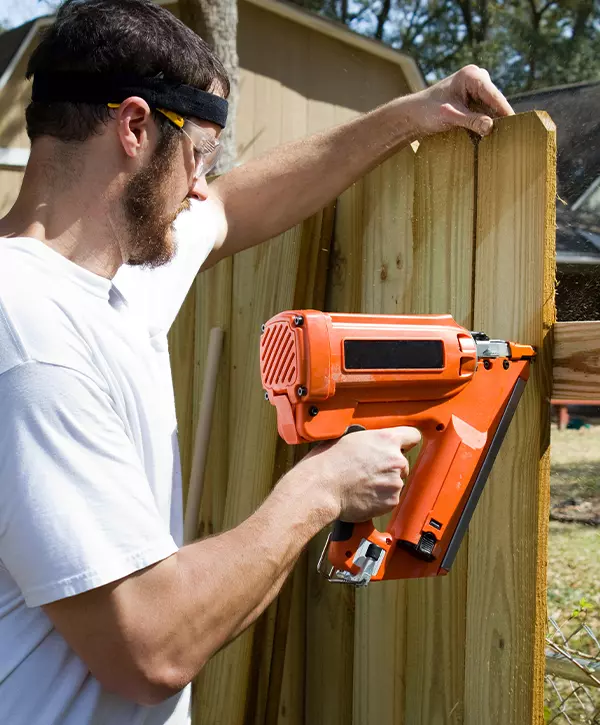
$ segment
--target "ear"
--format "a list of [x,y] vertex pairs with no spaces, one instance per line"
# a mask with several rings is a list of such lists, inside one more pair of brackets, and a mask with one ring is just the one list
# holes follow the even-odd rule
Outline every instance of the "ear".
[[146,101],[139,97],[129,97],[121,103],[116,111],[117,131],[120,142],[127,156],[134,158],[140,153],[147,144],[152,130],[151,120],[152,116],[150,108]]

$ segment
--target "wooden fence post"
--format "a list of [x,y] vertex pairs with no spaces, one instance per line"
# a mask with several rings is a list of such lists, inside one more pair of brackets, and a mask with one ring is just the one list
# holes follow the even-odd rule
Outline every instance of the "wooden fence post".
[[538,353],[530,379],[471,524],[469,540],[465,691],[465,725],[523,725],[543,722],[544,637],[546,622],[546,563],[549,496],[549,411],[552,365],[550,332],[554,319],[555,250],[554,246],[556,138],[554,125],[546,114],[533,112],[500,120],[492,135],[479,144],[474,325],[494,337],[511,339],[536,346]]

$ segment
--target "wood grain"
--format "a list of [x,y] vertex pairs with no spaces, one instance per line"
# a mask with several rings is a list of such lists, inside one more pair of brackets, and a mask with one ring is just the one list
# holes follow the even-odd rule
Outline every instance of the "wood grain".
[[[356,276],[360,288],[360,306],[347,311],[396,314],[410,311],[413,289],[413,212],[415,157],[413,149],[409,146],[377,168],[354,186],[339,202],[337,235],[347,242],[356,238],[352,246],[361,246],[362,273]],[[387,582],[368,587],[366,591],[357,591],[356,598],[353,702],[353,724],[364,725],[376,722],[382,725],[399,725],[404,722],[406,669],[406,582]],[[375,520],[379,530],[385,529],[388,516]]]
[[[310,543],[308,549],[306,669],[306,723],[326,723],[330,725],[346,725],[352,722],[352,706],[354,643],[354,590],[350,587],[333,585],[317,574],[316,567],[327,538],[325,530]],[[363,242],[361,235],[353,234],[347,229],[345,219],[354,208],[354,203],[343,194],[337,204],[333,248],[330,262],[325,309],[331,311],[360,311],[362,292],[361,278],[362,274]],[[351,196],[356,192],[352,189],[345,193]]]
[[192,286],[186,297],[177,317],[168,334],[169,349],[175,398],[184,500],[187,494],[191,468],[192,452],[195,430],[195,422],[193,416],[193,398],[190,393],[194,386],[195,360],[195,320],[196,288]]
[[479,144],[474,325],[494,337],[512,339],[538,347],[538,358],[470,527],[467,606],[465,694],[465,725],[522,725],[543,722],[544,635],[546,619],[546,567],[549,490],[549,408],[552,362],[549,332],[554,322],[556,150],[555,126],[546,114],[536,112],[499,120],[493,133]]
[[[475,211],[475,146],[466,131],[456,130],[426,139],[420,144],[416,156],[414,239],[411,312],[417,314],[450,313],[459,324],[472,329],[472,294]],[[448,576],[408,582],[407,590],[406,683],[406,725],[459,725],[464,718],[465,617],[467,590],[467,537],[465,537],[458,556]]]
[[[321,213],[317,217],[260,246],[241,253],[234,258],[233,275],[230,356],[229,425],[229,470],[223,520],[223,529],[231,528],[250,516],[271,490],[278,446],[275,410],[265,402],[260,380],[258,349],[261,324],[279,311],[291,308],[305,289],[312,294],[320,275],[322,252],[321,226],[327,217]],[[258,624],[259,630],[255,641],[255,627],[250,628],[212,659],[205,668],[199,700],[199,722],[226,722],[230,725],[252,722],[265,707],[264,698],[268,690],[268,678],[263,677],[264,662],[270,662],[276,611],[272,607]]]
[[[195,373],[192,391],[194,427],[196,423],[202,391],[201,387],[204,375],[210,330],[214,325],[224,329],[224,341],[221,359],[221,370],[218,376],[215,401],[198,527],[198,538],[215,535],[222,531],[229,470],[229,383],[233,259],[228,258],[201,273],[196,280],[195,353]],[[193,724],[199,725],[204,722],[201,712],[202,693],[208,669],[204,668],[193,683]]]
[[588,322],[582,321],[557,323],[554,328],[554,349],[552,398],[580,401],[600,401],[600,321]]

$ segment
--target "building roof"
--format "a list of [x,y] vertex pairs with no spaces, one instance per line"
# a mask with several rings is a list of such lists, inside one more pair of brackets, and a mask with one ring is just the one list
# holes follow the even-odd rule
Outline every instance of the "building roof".
[[543,110],[548,112],[557,126],[558,158],[558,194],[569,205],[574,203],[600,174],[600,81],[595,81],[552,88],[516,95],[509,100],[516,111]]
[[600,218],[576,202],[600,179],[600,81],[573,84],[515,95],[509,99],[515,111],[543,110],[548,112],[557,126],[557,143],[558,147],[557,170],[558,201],[557,210],[557,257],[559,264],[600,265]]
[[38,18],[11,30],[5,31],[0,34],[0,88],[4,85],[10,74],[11,67],[14,66],[14,60],[20,53],[22,47],[28,44],[30,40],[33,27],[46,18]]
[[35,21],[31,21],[19,27],[6,31],[0,35],[1,40],[0,47],[0,76],[4,73],[10,62],[27,36],[30,28]]

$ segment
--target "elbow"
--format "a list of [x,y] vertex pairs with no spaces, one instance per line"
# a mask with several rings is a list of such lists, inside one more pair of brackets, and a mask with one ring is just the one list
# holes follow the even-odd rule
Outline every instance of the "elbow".
[[114,668],[109,672],[99,673],[91,672],[105,689],[123,698],[144,706],[152,706],[157,705],[177,695],[190,683],[196,673],[183,672],[180,668],[166,663],[142,666],[138,665],[125,668]]
[[138,676],[135,681],[131,683],[131,690],[129,699],[133,699],[138,704],[148,706],[157,705],[175,696],[179,693],[188,685],[191,680],[177,669],[172,667],[164,667],[151,672],[145,672],[142,676]]

